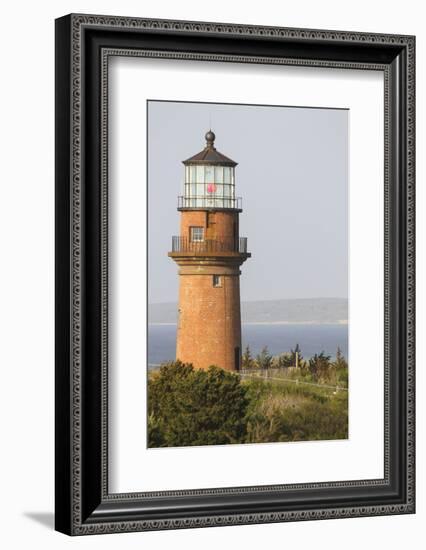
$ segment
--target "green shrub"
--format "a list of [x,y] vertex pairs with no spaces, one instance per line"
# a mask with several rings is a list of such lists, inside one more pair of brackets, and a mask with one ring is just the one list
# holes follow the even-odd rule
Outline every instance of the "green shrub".
[[158,371],[150,373],[148,383],[148,447],[160,447],[275,442],[344,439],[348,437],[348,392],[330,386],[347,387],[348,369],[343,363],[330,363],[328,356],[321,354],[303,368],[283,373],[278,371],[273,374],[278,380],[255,377],[241,380],[238,375],[215,367],[204,370],[194,369],[192,365],[179,362],[166,364]]
[[319,354],[315,354],[312,358],[309,359],[308,366],[310,372],[313,378],[317,382],[324,381],[328,381],[330,378],[331,370],[330,370],[332,366],[330,362],[330,356],[324,354],[324,351]]
[[246,427],[245,417],[248,404],[245,387],[243,387],[238,376],[219,368],[212,366],[208,370],[194,369],[192,365],[177,361],[161,367],[158,373],[151,375],[148,381],[148,447],[159,447],[201,445],[215,445],[241,442],[245,439]]

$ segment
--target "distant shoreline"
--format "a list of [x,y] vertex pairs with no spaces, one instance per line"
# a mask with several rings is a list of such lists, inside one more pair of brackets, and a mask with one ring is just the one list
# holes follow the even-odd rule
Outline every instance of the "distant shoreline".
[[[348,325],[348,320],[339,320],[335,321],[331,321],[327,322],[319,321],[263,321],[253,322],[255,321],[247,322],[242,322],[242,325],[305,325],[310,325],[315,326],[320,325],[325,326],[330,325],[334,326],[341,325]],[[147,324],[150,326],[176,326],[178,323],[166,322],[153,322]]]
[[[259,301],[241,302],[241,318],[244,326],[253,326],[276,326],[326,326],[348,326],[348,300],[339,298],[315,298],[313,299],[286,299],[271,301]],[[153,325],[175,325],[178,319],[178,303],[173,302],[160,304],[148,304],[148,321]]]

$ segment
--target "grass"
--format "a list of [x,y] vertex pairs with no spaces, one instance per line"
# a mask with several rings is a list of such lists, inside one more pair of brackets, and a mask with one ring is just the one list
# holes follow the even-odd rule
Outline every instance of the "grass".
[[[305,369],[290,370],[286,369],[272,369],[269,373],[270,379],[264,378],[259,371],[246,377],[228,373],[227,377],[231,376],[233,380],[238,381],[244,394],[245,409],[243,417],[239,417],[242,427],[238,437],[226,442],[239,443],[261,443],[348,439],[348,410],[347,367],[340,369],[331,369],[323,379],[316,378]],[[193,442],[187,431],[183,445],[200,444],[210,444],[199,441],[206,415],[205,398],[200,394],[198,404],[191,403],[191,411],[183,414],[177,424],[175,414],[172,418],[174,425],[174,441],[180,441],[179,424],[187,425],[190,420],[192,425],[197,427]],[[166,418],[150,396],[152,410],[156,410],[155,426],[162,425],[164,433],[168,430]],[[184,389],[181,398],[176,393],[174,398],[178,406],[193,393],[192,386]],[[229,419],[229,411],[226,418],[216,419],[218,427]],[[212,444],[219,443],[212,431],[211,438]],[[159,445],[155,444],[149,446],[173,446],[170,442]],[[154,380],[160,375],[152,373],[149,378]],[[217,401],[209,414],[215,414]],[[160,437],[159,441],[167,442],[167,437]],[[207,386],[201,391],[209,393],[209,387]],[[157,393],[156,402],[163,398]],[[168,400],[173,396],[173,392],[168,394]],[[187,418],[185,414],[193,416]]]
[[253,379],[242,382],[246,388],[250,403],[247,412],[247,427],[246,442],[254,443],[269,442],[298,441],[344,439],[348,438],[348,392],[343,390],[336,392],[327,388],[312,386],[298,385],[294,382],[282,382]]

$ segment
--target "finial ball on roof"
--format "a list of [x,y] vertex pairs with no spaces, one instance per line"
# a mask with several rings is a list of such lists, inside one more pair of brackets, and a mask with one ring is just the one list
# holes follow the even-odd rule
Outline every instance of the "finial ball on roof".
[[210,129],[206,134],[205,137],[208,146],[209,145],[213,145],[213,143],[215,139],[216,136],[215,135]]

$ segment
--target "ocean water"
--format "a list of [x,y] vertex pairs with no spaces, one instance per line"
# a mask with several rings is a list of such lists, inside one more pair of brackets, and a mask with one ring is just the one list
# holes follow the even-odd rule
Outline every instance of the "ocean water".
[[[334,357],[339,346],[344,356],[348,359],[348,326],[341,324],[254,324],[242,324],[242,349],[249,345],[253,356],[259,353],[264,346],[268,347],[269,353],[276,355],[280,353],[287,352],[299,344],[303,357],[306,359],[322,351]],[[148,365],[152,368],[164,362],[174,360],[175,356],[176,336],[176,325],[166,324],[150,324],[148,328]]]

